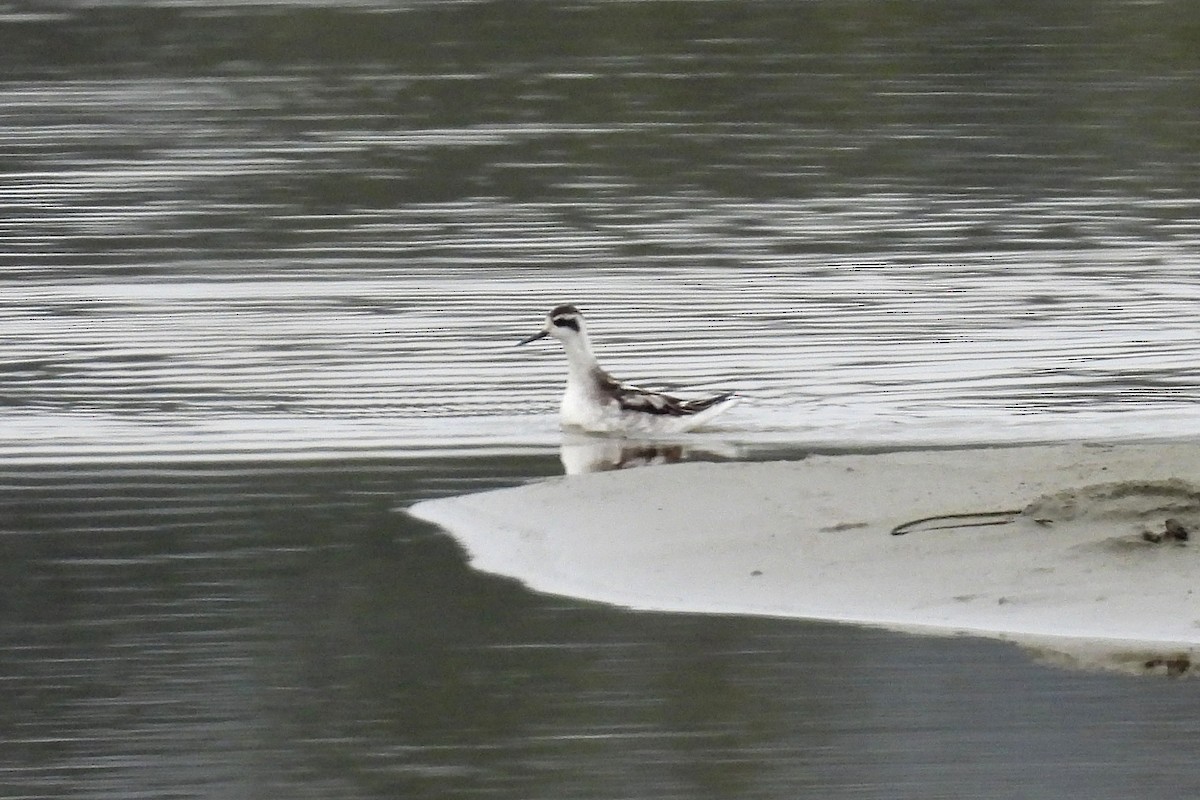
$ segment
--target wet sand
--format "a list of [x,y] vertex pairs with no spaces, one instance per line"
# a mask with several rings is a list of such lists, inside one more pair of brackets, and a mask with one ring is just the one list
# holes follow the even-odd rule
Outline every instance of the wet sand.
[[510,489],[416,504],[410,513],[447,528],[466,547],[475,568],[516,578],[534,589],[640,609],[811,618],[935,633],[974,633],[1010,639],[1054,651],[1056,658],[1178,670],[1200,643],[1200,600],[1194,592],[1200,543],[1175,537],[1200,528],[1200,443],[1190,442],[1100,445],[1078,444],[817,456],[787,462],[672,465],[562,478]]

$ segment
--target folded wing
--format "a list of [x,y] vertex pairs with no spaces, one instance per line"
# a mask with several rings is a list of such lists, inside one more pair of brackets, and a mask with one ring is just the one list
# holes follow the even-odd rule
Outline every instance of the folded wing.
[[693,415],[710,408],[732,397],[734,393],[730,392],[706,398],[691,400],[686,400],[624,384],[617,384],[613,389],[613,395],[621,408],[625,410],[680,417]]

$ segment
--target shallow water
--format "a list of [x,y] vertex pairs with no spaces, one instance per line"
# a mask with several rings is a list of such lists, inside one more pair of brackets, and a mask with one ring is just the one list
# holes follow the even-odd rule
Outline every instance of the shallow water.
[[4,580],[4,794],[14,796],[574,797],[793,796],[798,787],[836,797],[1007,797],[1196,790],[1200,775],[1176,744],[1194,734],[1190,684],[1083,675],[1044,668],[995,643],[926,640],[776,621],[634,615],[541,597],[469,571],[450,541],[392,511],[414,500],[561,473],[555,413],[564,360],[549,344],[511,347],[561,301],[586,309],[604,364],[623,379],[698,391],[737,388],[747,399],[695,445],[721,456],[907,444],[1198,435],[1199,108],[1192,5],[1182,2],[963,3],[941,9],[903,2],[470,2],[60,3],[0,10],[0,490]]
[[779,620],[633,613],[535,595],[510,582],[472,572],[451,540],[390,510],[394,505],[558,472],[553,456],[418,461],[250,462],[114,467],[61,466],[0,472],[5,512],[0,673],[5,689],[0,791],[12,797],[708,797],[795,797],[797,792],[860,798],[1087,796],[1118,799],[1145,791],[1185,792],[1200,780],[1187,743],[1200,732],[1193,682],[1080,673],[1040,665],[1013,647],[976,639],[934,639]]

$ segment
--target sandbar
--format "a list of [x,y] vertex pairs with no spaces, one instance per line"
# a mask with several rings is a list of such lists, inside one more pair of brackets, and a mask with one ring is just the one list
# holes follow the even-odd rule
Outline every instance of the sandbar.
[[1092,660],[1109,667],[1187,672],[1200,641],[1200,441],[1108,444],[1077,443],[810,456],[792,461],[673,464],[557,478],[508,489],[417,503],[408,512],[446,529],[463,545],[474,568],[519,580],[534,590],[645,610],[806,618],[932,633],[990,635],[1045,649],[1055,659]]

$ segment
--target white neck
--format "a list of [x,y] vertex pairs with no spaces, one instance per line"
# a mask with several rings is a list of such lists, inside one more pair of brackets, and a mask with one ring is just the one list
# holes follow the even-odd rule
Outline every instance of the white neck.
[[568,359],[570,380],[584,380],[590,378],[594,370],[598,369],[598,364],[594,355],[586,332],[580,331],[578,335],[571,336],[563,340],[563,345]]
[[588,428],[593,428],[602,422],[606,400],[605,394],[606,376],[599,366],[593,353],[586,332],[580,330],[578,334],[566,337],[562,340],[568,361],[568,372],[565,390],[560,407],[561,418],[564,424]]

